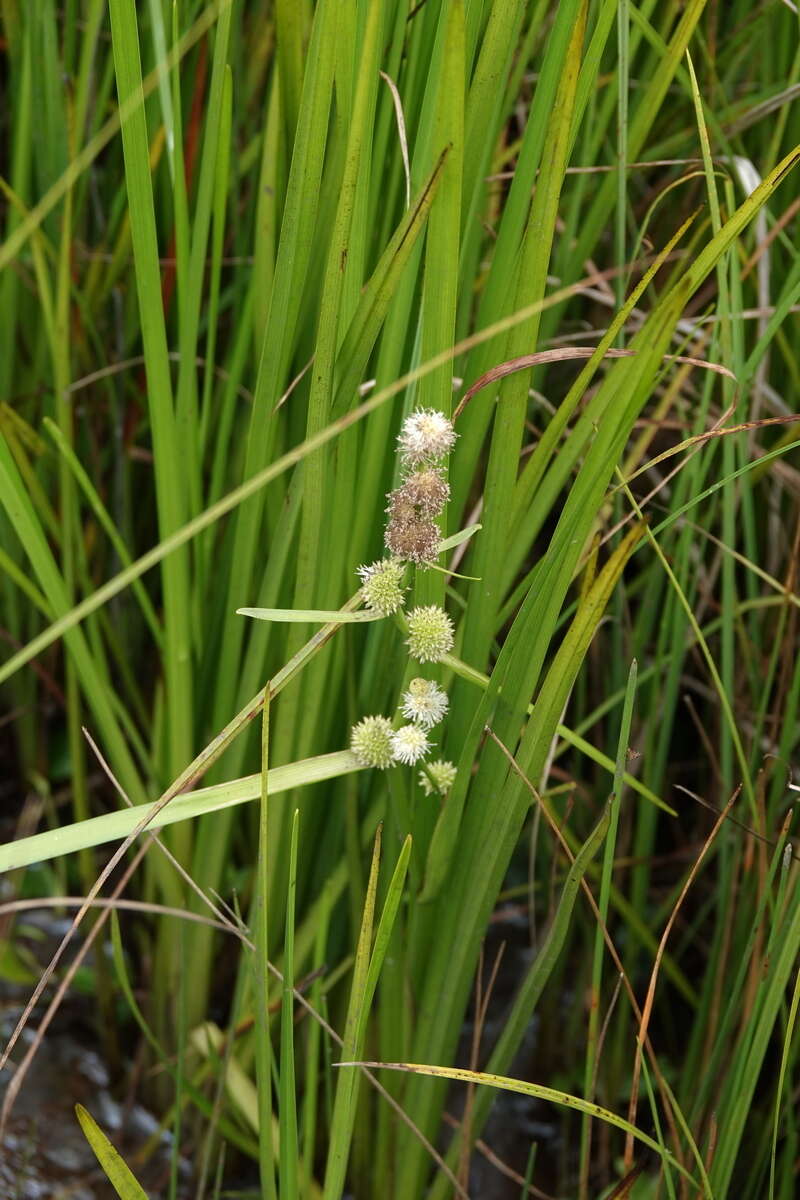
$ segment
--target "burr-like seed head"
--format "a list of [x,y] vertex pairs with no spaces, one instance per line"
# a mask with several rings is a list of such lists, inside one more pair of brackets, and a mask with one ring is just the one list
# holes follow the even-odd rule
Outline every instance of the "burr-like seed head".
[[420,564],[437,557],[439,542],[439,531],[436,525],[430,520],[418,517],[408,519],[394,518],[390,519],[385,532],[385,543],[390,552],[398,558]]

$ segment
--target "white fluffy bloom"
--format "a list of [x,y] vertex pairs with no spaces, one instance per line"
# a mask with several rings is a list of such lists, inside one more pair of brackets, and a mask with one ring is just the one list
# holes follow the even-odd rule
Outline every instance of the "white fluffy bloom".
[[439,723],[447,713],[449,705],[448,694],[433,681],[420,678],[410,680],[408,691],[403,694],[401,708],[403,716],[428,729]]
[[430,795],[434,792],[446,795],[456,778],[456,768],[452,762],[440,759],[429,762],[419,775],[419,783],[426,795]]
[[417,724],[410,724],[400,728],[392,734],[391,741],[393,755],[396,761],[409,765],[413,765],[425,756],[430,747],[427,735],[423,729]]
[[407,464],[415,466],[428,462],[436,462],[447,456],[454,445],[457,435],[450,420],[442,412],[431,409],[420,409],[411,413],[403,423],[398,439],[400,454]]

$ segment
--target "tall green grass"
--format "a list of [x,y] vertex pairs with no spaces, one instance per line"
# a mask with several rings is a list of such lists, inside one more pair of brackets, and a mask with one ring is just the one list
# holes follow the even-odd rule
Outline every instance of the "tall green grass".
[[[505,1177],[555,1196],[650,1195],[791,1198],[796,1186],[798,876],[791,840],[792,772],[798,741],[797,304],[798,19],[791,5],[697,0],[446,0],[187,5],[3,0],[3,223],[0,250],[0,617],[3,749],[19,800],[0,860],[19,899],[83,895],[87,930],[114,953],[93,958],[100,1033],[113,1019],[115,998],[159,1069],[147,1095],[196,1166],[195,1195],[211,1196],[227,1168],[268,1198],[480,1195],[499,1088],[522,1093],[554,1130],[532,1147],[527,1115],[519,1117]],[[414,770],[363,771],[348,749],[350,727],[367,713],[393,713],[410,672],[401,619],[363,620],[355,568],[382,556],[386,494],[399,480],[395,440],[402,419],[419,406],[455,417],[439,570],[409,567],[407,605],[445,605],[457,628],[454,651],[429,670],[451,697],[434,752],[458,767],[446,797],[427,797]],[[124,889],[151,908],[148,921],[106,922]],[[510,917],[524,919],[524,944],[492,966]],[[111,841],[117,864],[147,847],[129,882],[107,870]],[[291,620],[251,620],[238,609],[280,610]]]

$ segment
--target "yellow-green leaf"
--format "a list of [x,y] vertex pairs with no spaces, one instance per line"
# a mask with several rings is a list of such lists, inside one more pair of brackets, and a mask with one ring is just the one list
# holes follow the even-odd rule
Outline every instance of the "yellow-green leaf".
[[88,1111],[80,1104],[76,1104],[76,1114],[84,1134],[96,1156],[101,1167],[121,1200],[147,1200],[146,1194],[116,1149],[94,1120]]

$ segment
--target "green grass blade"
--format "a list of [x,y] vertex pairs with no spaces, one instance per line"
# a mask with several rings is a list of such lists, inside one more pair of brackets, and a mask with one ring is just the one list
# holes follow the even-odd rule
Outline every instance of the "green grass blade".
[[299,813],[295,811],[292,822],[289,858],[289,891],[286,908],[286,922],[284,939],[279,1090],[278,1098],[280,1131],[279,1174],[281,1200],[296,1200],[298,1194],[298,1167],[299,1163],[296,1098],[294,1032],[294,949],[297,872],[297,854]]
[[274,1165],[272,1083],[272,1052],[269,1007],[269,933],[267,863],[269,828],[269,695],[263,704],[262,731],[262,762],[259,819],[259,854],[257,863],[255,916],[254,993],[256,1044],[256,1073],[258,1092],[259,1159],[261,1192],[265,1200],[276,1200],[277,1196]]
[[[142,98],[142,82],[136,10],[133,0],[111,0],[110,7],[113,49],[120,107],[124,110],[133,101],[135,106],[122,124],[122,134],[141,327],[147,371],[161,536],[169,536],[183,524],[186,511],[184,475],[176,425],[162,299],[147,129]],[[189,588],[187,555],[182,549],[165,561],[163,570],[165,601],[165,665],[169,716],[167,773],[175,775],[191,756],[193,745],[192,718],[192,662],[189,641]]]
[[[387,1063],[372,1062],[362,1064],[370,1067],[406,1071],[417,1075],[484,1085],[539,1099],[595,1117],[613,1127],[630,1134],[638,1141],[669,1163],[696,1187],[697,1183],[685,1168],[655,1140],[620,1116],[598,1105],[590,1103],[577,1096],[537,1084],[500,1075],[457,1068],[414,1063]],[[354,1065],[343,1061],[340,1066]],[[706,1196],[711,1200],[711,1193],[705,1192]]]
[[[609,804],[605,809],[593,831],[573,859],[551,922],[532,963],[521,982],[511,1008],[487,1064],[488,1073],[494,1075],[502,1074],[510,1067],[541,996],[555,968],[566,942],[579,889],[592,859],[596,856],[609,831],[611,809]],[[472,1109],[470,1134],[473,1142],[478,1138],[489,1116],[493,1099],[490,1092],[480,1092]],[[457,1136],[449,1153],[455,1161],[458,1140]],[[441,1179],[437,1189],[441,1195]]]
[[[529,380],[526,372],[511,376],[501,384],[484,489],[483,536],[477,544],[471,572],[481,578],[481,602],[470,607],[465,626],[463,653],[467,661],[484,661],[502,596],[498,591],[508,539],[508,515],[513,495],[527,409]],[[566,54],[564,67],[548,122],[552,142],[541,167],[522,244],[515,307],[520,308],[540,300],[545,292],[552,242],[555,232],[559,198],[568,159],[570,133],[588,9],[585,2],[579,5]],[[509,337],[504,360],[531,352],[537,345],[540,317],[538,313],[516,327]]]
[[[410,839],[406,839],[389,888],[373,946],[373,931],[380,856],[381,832],[380,826],[376,836],[353,975],[343,1045],[344,1054],[359,1053],[358,1047],[363,1047],[367,1017],[397,912],[410,856]],[[324,1200],[339,1200],[343,1192],[350,1144],[355,1120],[360,1074],[355,1071],[346,1071],[339,1074],[331,1123],[331,1134],[325,1175]]]
[[[144,1017],[134,994],[125,959],[117,912],[111,911],[111,947],[116,974],[123,997],[140,1030],[168,1075],[177,1083],[177,1071],[171,1058],[164,1051],[158,1039]],[[258,1148],[250,1137],[245,1136],[226,1116],[217,1116],[218,1128],[233,1145],[252,1158],[258,1158]],[[210,1118],[213,1113],[213,1105],[200,1088],[195,1086],[188,1079],[183,1079],[180,1084],[199,1112]]]
[[78,1104],[74,1107],[82,1130],[97,1158],[104,1173],[121,1200],[147,1200],[146,1194],[116,1149],[103,1132],[83,1105]]
[[183,449],[184,471],[182,482],[190,499],[183,512],[190,516],[201,508],[201,450],[195,361],[208,243],[215,189],[217,157],[220,153],[226,66],[233,5],[228,3],[220,9],[214,44],[212,74],[209,89],[207,115],[202,148],[194,218],[191,231],[191,245],[185,278],[186,296],[182,297],[179,344],[179,369],[175,403],[175,434]]
[[322,623],[335,622],[339,624],[369,622],[382,619],[384,614],[371,610],[361,610],[353,612],[342,612],[338,610],[244,608],[236,609],[237,614],[264,621],[283,623]]
[[[634,659],[629,669],[621,720],[613,788],[610,805],[610,821],[603,859],[598,911],[602,925],[607,927],[610,896],[627,756],[629,750],[632,716],[637,681],[638,665]],[[584,1097],[589,1100],[593,1099],[596,1074],[599,1032],[600,1002],[605,948],[603,928],[599,924],[595,932],[591,984],[592,991],[590,1000],[584,1080]],[[588,1197],[591,1136],[591,1119],[586,1117],[582,1125],[581,1138],[580,1188],[581,1197]]]
[[[0,872],[47,860],[83,849],[128,837],[153,805],[144,803],[30,836],[0,846]],[[255,774],[232,782],[214,785],[177,796],[148,823],[148,828],[153,830],[259,799],[261,792],[261,774]],[[348,751],[341,751],[270,770],[268,776],[269,793],[275,795],[363,769]]]
[[[44,424],[68,465],[94,513],[117,553],[121,562],[127,568],[132,564],[132,558],[112,519],[80,461],[57,425],[48,418],[44,418]],[[131,586],[157,645],[163,645],[163,636],[161,627],[151,601],[138,579],[132,581]]]
[[[12,526],[32,565],[41,588],[55,612],[65,613],[69,609],[68,592],[10,452],[5,438],[0,435],[0,499]],[[66,636],[66,641],[86,698],[92,710],[114,768],[132,799],[141,800],[143,789],[135,764],[117,723],[107,696],[107,685],[92,655],[82,630],[73,628]]]
[[[796,1025],[798,1009],[800,1005],[800,971],[798,971],[795,980],[785,1034],[776,1090],[775,1110],[770,1161],[770,1171],[769,1200],[773,1200],[775,1193],[775,1185],[777,1150],[781,1113],[781,1104],[791,1047]],[[792,1102],[787,1098],[788,1103]]]

